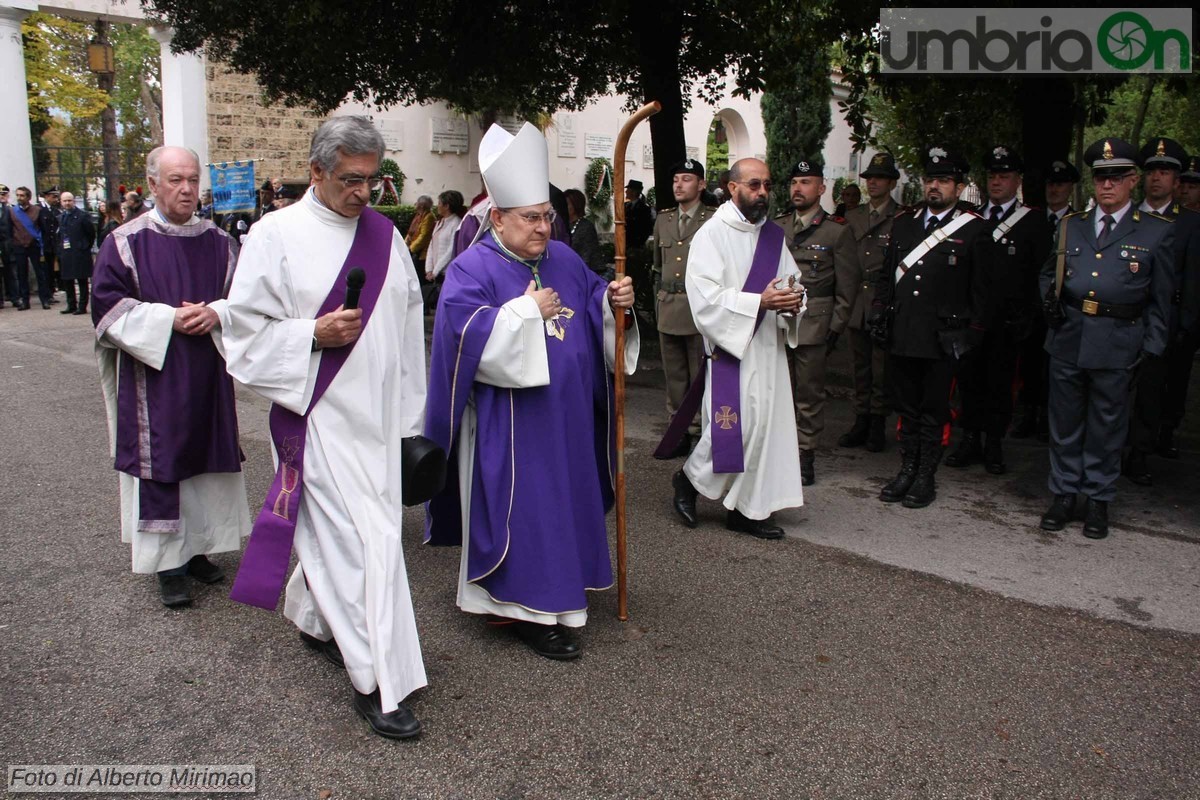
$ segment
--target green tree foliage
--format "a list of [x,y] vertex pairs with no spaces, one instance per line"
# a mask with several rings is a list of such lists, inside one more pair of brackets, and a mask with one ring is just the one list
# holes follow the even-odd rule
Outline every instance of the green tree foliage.
[[92,33],[86,24],[43,13],[33,13],[22,22],[22,35],[29,100],[30,120],[50,124],[53,110],[62,115],[87,118],[97,117],[109,101],[107,95],[98,89],[87,64],[87,45]]
[[[1200,81],[1171,84],[1156,78],[1151,86],[1151,92],[1137,146],[1141,145],[1152,136],[1163,136],[1177,140],[1190,155],[1200,153],[1200,128],[1197,124],[1196,114],[1200,104]],[[1113,92],[1104,121],[1088,125],[1084,135],[1085,144],[1109,136],[1132,140],[1140,105],[1150,77],[1138,74]]]
[[761,107],[767,143],[767,161],[771,168],[776,186],[772,198],[776,211],[782,211],[790,206],[787,176],[792,166],[803,159],[824,165],[823,145],[832,128],[832,117],[830,107],[829,50],[823,48],[812,48],[797,55],[789,67],[774,76],[768,89],[762,96]]

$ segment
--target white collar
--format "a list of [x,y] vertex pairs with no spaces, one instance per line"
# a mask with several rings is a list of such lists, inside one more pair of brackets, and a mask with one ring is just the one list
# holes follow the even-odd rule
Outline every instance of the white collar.
[[1160,208],[1156,208],[1152,206],[1145,200],[1139,206],[1140,210],[1151,212],[1160,215],[1167,215],[1173,204],[1173,200],[1170,200]]
[[[1111,214],[1114,220],[1113,227],[1115,228],[1132,207],[1132,202],[1130,201],[1121,208]],[[1106,213],[1097,205],[1095,208],[1096,213],[1095,220],[1097,231],[1101,230],[1103,225],[1103,217]]]
[[984,214],[985,218],[990,218],[992,208],[998,205],[1001,209],[1001,217],[1005,216],[1009,210],[1016,202],[1016,198],[1015,196],[1007,202],[1002,204],[997,204],[991,201],[988,202],[986,213]]

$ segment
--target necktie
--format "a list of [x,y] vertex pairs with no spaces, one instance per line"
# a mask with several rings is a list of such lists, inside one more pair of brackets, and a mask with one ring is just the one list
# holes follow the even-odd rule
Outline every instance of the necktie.
[[680,240],[682,240],[687,224],[689,217],[687,214],[681,212],[679,216],[677,233]]
[[1103,248],[1107,242],[1115,221],[1112,215],[1106,214],[1102,217],[1103,227],[1097,239],[1098,246]]
[[935,216],[931,216],[928,221],[926,227],[925,232],[928,234],[933,232],[939,225],[939,219]]
[[993,222],[998,222],[1003,212],[1002,207],[993,205],[990,210],[990,217]]

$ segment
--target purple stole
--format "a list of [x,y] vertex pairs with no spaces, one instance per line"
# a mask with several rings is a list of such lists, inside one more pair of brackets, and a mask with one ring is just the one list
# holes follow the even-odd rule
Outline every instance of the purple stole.
[[[718,347],[714,347],[713,353],[706,358],[711,376],[711,408],[713,415],[710,426],[714,473],[744,473],[744,453],[740,408],[740,360]],[[777,275],[784,232],[780,226],[769,222],[761,227],[749,272],[741,291],[760,295]],[[656,458],[668,458],[680,442],[701,404],[705,382],[705,371],[701,370],[679,406],[654,454]],[[755,333],[765,317],[765,310],[760,308],[755,325]]]
[[[302,416],[273,403],[269,418],[271,436],[279,461],[277,472],[255,523],[230,595],[232,600],[270,610],[275,608],[286,581],[303,484],[303,459],[307,430],[307,417],[329,387],[356,344],[357,340],[345,346],[322,351],[315,385],[309,407]],[[317,313],[318,318],[334,310],[344,301],[346,277],[352,267],[361,266],[367,275],[360,297],[363,331],[368,324],[388,273],[393,226],[388,218],[368,208],[361,215],[350,250],[330,292]]]

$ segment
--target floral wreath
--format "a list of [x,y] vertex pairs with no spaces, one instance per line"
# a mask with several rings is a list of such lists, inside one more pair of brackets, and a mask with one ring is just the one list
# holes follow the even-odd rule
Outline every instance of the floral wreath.
[[597,158],[592,160],[584,176],[584,191],[588,206],[588,217],[594,222],[606,226],[611,220],[610,202],[613,195],[612,163],[606,158]]

